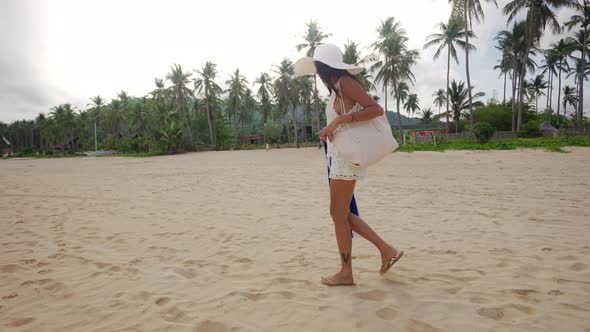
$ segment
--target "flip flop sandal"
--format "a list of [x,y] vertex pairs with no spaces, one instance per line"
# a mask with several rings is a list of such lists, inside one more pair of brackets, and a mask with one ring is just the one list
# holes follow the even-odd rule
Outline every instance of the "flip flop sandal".
[[399,252],[397,256],[392,258],[388,261],[386,263],[382,264],[381,269],[379,273],[382,275],[389,271],[394,264],[402,257],[404,253],[403,250]]

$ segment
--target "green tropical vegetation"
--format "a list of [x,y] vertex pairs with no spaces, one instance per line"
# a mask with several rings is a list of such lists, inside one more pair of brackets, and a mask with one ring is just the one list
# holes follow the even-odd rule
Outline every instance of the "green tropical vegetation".
[[[546,122],[558,128],[581,128],[590,125],[583,112],[584,86],[590,75],[588,26],[590,22],[590,0],[511,0],[499,10],[506,16],[507,29],[495,33],[496,48],[501,54],[493,68],[503,81],[503,94],[500,103],[494,96],[488,102],[482,99],[487,95],[473,86],[469,61],[477,51],[470,41],[478,38],[473,24],[484,20],[483,2],[497,5],[495,0],[451,0],[452,12],[448,20],[442,21],[424,43],[424,49],[435,48],[434,62],[444,55],[447,75],[440,88],[434,91],[432,101],[420,100],[413,86],[421,80],[414,67],[420,58],[419,50],[411,48],[407,32],[396,17],[387,17],[375,26],[374,42],[364,46],[350,40],[342,46],[345,63],[362,65],[367,69],[356,76],[360,84],[383,105],[393,130],[399,136],[408,126],[433,125],[447,133],[509,131],[524,137],[536,136],[539,125]],[[79,108],[66,101],[31,119],[0,123],[0,134],[18,154],[39,153],[48,156],[96,150],[114,150],[136,156],[216,149],[238,149],[269,144],[314,145],[318,143],[318,132],[325,124],[324,108],[327,100],[320,95],[316,77],[295,77],[292,59],[284,58],[256,77],[247,78],[239,67],[232,69],[231,74],[223,78],[215,61],[207,61],[197,70],[188,69],[179,64],[173,64],[168,71],[155,78],[153,90],[139,96],[132,96],[123,90],[111,99],[98,95],[90,98],[86,107]],[[317,20],[311,20],[304,25],[300,41],[292,46],[304,55],[312,55],[318,45],[328,41],[331,35]],[[452,61],[459,66],[461,58],[464,62],[466,81],[451,76]],[[543,36],[552,33],[560,36],[544,50],[540,47]],[[556,13],[563,8],[571,8],[573,14],[563,22],[558,21]],[[439,144],[436,149],[451,149],[468,146],[453,142]],[[495,143],[497,147],[515,147],[524,144],[519,140]],[[553,141],[534,140],[554,144],[584,142],[568,139]],[[395,111],[388,109],[393,98]],[[464,57],[458,57],[459,51],[464,51]],[[401,149],[417,150],[416,146]]]

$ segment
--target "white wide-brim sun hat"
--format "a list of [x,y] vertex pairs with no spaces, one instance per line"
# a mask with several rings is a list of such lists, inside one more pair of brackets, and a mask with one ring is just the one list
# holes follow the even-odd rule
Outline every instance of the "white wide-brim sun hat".
[[360,73],[365,69],[361,66],[347,64],[343,62],[343,55],[338,46],[331,44],[322,44],[317,46],[312,57],[305,57],[298,60],[294,65],[294,71],[296,76],[312,75],[316,73],[316,68],[314,62],[317,61],[324,63],[326,65],[335,69],[347,70],[350,74],[355,75]]

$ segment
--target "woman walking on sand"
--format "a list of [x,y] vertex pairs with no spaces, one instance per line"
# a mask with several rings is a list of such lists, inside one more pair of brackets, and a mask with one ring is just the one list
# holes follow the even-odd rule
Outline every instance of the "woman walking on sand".
[[342,53],[337,46],[330,44],[322,44],[317,47],[313,57],[306,57],[299,60],[295,65],[295,73],[299,76],[317,73],[329,91],[330,98],[325,111],[328,125],[320,131],[320,139],[324,142],[329,173],[330,201],[330,214],[335,226],[336,239],[340,255],[341,265],[340,271],[329,277],[322,277],[321,282],[328,286],[354,286],[351,257],[352,243],[352,231],[356,232],[376,246],[380,253],[382,264],[379,272],[384,275],[402,256],[404,251],[399,251],[384,241],[358,214],[353,194],[356,181],[363,178],[366,174],[366,169],[354,166],[342,159],[334,148],[332,143],[340,125],[356,122],[368,121],[384,114],[383,109],[364,90],[353,75],[362,72],[362,67],[346,64],[342,60]]

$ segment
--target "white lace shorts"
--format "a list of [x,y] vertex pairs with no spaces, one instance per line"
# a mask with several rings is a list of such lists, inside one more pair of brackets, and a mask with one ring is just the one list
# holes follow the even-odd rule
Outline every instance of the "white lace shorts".
[[366,168],[361,168],[353,166],[338,157],[337,155],[333,156],[329,147],[328,150],[327,159],[329,171],[329,178],[339,180],[362,180],[366,175]]

